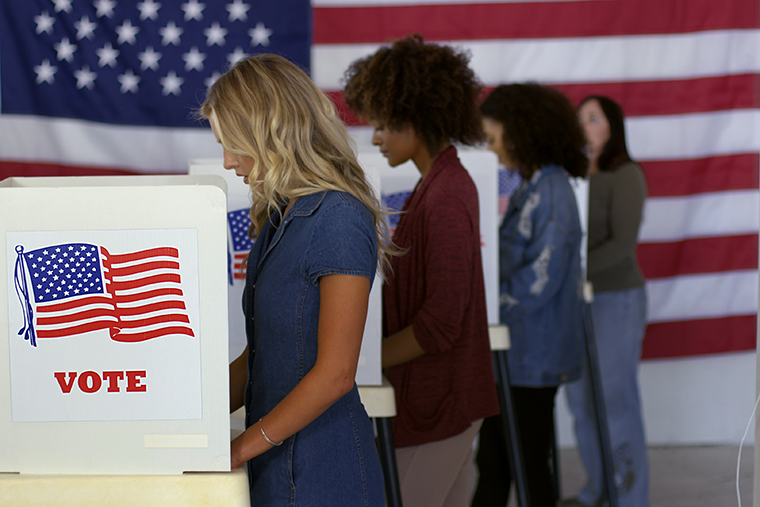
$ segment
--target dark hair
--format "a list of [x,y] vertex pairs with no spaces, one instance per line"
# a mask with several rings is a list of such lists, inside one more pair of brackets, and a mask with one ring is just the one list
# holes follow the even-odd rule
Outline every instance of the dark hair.
[[521,174],[527,179],[538,169],[543,166],[553,164],[561,166],[572,176],[586,176],[588,168],[588,160],[584,152],[586,141],[575,110],[568,98],[556,89],[534,83],[501,85],[495,88],[482,104],[480,108],[483,115],[501,123],[504,128],[504,146],[511,158],[518,164]]
[[608,97],[593,95],[583,99],[579,105],[579,109],[586,103],[592,100],[596,100],[599,104],[610,128],[610,138],[606,143],[598,159],[597,164],[599,170],[604,171],[610,170],[625,162],[633,161],[628,153],[626,143],[624,119],[624,114],[620,105]]
[[479,144],[483,138],[480,115],[477,104],[482,88],[474,73],[468,66],[469,55],[444,45],[424,43],[422,36],[415,34],[396,41],[389,47],[383,47],[372,55],[353,62],[344,75],[345,86],[344,95],[347,104],[357,115],[385,123],[391,129],[398,130],[410,124],[432,155],[436,154],[445,142],[451,141],[469,145]]

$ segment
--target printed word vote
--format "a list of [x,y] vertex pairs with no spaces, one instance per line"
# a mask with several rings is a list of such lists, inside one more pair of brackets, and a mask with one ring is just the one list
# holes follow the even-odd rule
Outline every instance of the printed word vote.
[[147,385],[140,382],[146,377],[146,370],[141,371],[106,371],[102,372],[102,376],[96,372],[92,371],[86,371],[79,374],[76,372],[68,372],[68,380],[65,372],[55,372],[54,375],[63,393],[70,394],[75,383],[81,391],[85,393],[93,393],[97,392],[102,388],[104,384],[107,385],[107,392],[121,392],[122,385],[126,384],[126,392],[147,392]]

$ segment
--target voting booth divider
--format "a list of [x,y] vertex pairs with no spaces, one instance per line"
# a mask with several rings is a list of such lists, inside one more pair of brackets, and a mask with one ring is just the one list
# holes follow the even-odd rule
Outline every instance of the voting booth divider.
[[[472,178],[478,190],[482,254],[488,319],[490,325],[499,325],[498,309],[498,182],[497,178],[498,164],[495,155],[484,150],[460,149],[457,154]],[[400,210],[420,178],[420,174],[411,160],[392,169],[384,156],[376,149],[359,151],[358,160],[367,173],[378,175],[379,184],[376,188],[385,207]],[[396,214],[389,217],[391,228],[394,230],[400,215]]]
[[[246,345],[246,338],[241,300],[245,283],[245,275],[244,262],[254,242],[248,235],[251,222],[250,215],[251,202],[250,189],[234,171],[224,170],[222,159],[200,159],[191,161],[189,167],[189,175],[206,176],[212,175],[224,178],[227,184],[227,239],[225,243],[228,249],[229,269],[227,275],[229,300],[229,344],[230,352],[228,360],[232,361],[242,353]],[[381,297],[382,279],[377,273],[370,295],[368,312],[356,376],[356,384],[366,386],[378,386],[382,384],[381,363],[381,335],[382,331],[381,312]],[[369,172],[368,176],[375,186],[379,185],[376,174]]]
[[[15,475],[174,475],[186,472],[222,472],[230,470],[230,426],[228,411],[227,253],[225,249],[226,198],[224,181],[214,177],[166,176],[103,177],[11,178],[0,182],[0,231],[5,245],[0,255],[0,479]],[[12,487],[6,480],[0,490]]]

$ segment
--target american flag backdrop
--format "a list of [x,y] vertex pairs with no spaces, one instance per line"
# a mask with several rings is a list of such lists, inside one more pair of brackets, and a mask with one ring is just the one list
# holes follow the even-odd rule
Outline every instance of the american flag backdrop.
[[345,0],[281,1],[107,0],[0,0],[0,176],[48,174],[106,174],[110,172],[185,172],[188,159],[221,156],[211,135],[187,118],[211,78],[227,66],[235,52],[278,51],[309,67],[316,84],[334,98],[360,145],[369,144],[369,131],[346,111],[340,96],[342,74],[351,62],[376,50],[381,43],[417,31],[429,41],[447,42],[471,51],[473,69],[488,88],[508,82],[533,80],[556,86],[576,102],[588,94],[605,94],[620,102],[627,114],[628,148],[646,172],[649,188],[639,256],[648,283],[650,324],[644,346],[644,357],[669,357],[750,349],[755,347],[758,279],[758,166],[760,162],[760,50],[760,2],[756,0],[588,0],[567,1]]
[[105,247],[86,243],[66,243],[25,251],[22,245],[15,246],[18,256],[14,276],[17,293],[24,315],[24,328],[19,331],[33,346],[37,346],[37,339],[62,338],[107,329],[112,340],[120,342],[139,342],[167,335],[180,335],[195,336],[186,310],[179,269],[179,251],[171,246],[121,254],[111,254]]

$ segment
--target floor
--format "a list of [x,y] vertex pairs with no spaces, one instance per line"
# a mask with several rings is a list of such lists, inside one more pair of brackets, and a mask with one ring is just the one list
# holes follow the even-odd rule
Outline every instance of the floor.
[[[649,447],[650,469],[650,507],[715,507],[752,506],[754,458],[754,447],[746,447],[742,448],[739,484],[741,503],[737,500],[736,477],[739,446],[708,446],[684,447]],[[584,480],[584,473],[577,452],[573,449],[560,450],[560,469],[562,493],[565,497],[575,495]],[[508,507],[517,507],[513,497]]]

